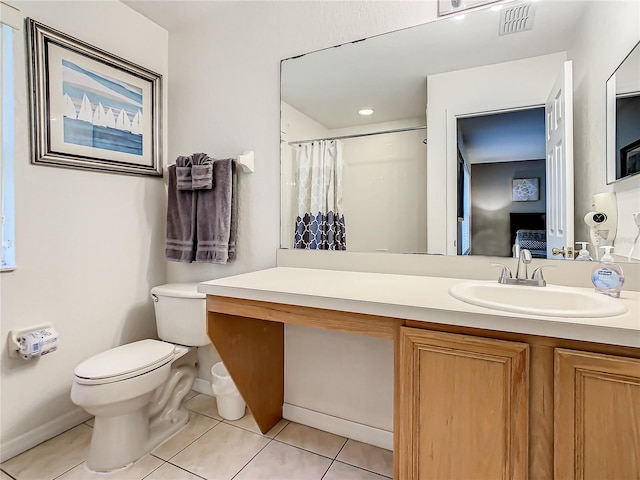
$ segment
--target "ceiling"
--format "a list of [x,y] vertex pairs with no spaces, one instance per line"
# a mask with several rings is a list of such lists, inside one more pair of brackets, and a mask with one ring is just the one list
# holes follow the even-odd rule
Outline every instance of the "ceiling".
[[543,107],[457,119],[461,148],[465,150],[465,158],[472,164],[511,161],[542,160],[546,159],[545,132],[545,113]]
[[120,1],[170,32],[182,30],[207,21],[224,10],[232,8],[240,2],[236,1],[209,0],[122,0]]

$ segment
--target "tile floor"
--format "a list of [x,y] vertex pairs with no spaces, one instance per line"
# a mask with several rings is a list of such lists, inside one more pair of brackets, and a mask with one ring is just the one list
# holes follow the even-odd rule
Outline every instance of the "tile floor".
[[190,422],[183,430],[142,459],[127,469],[107,475],[91,473],[86,469],[85,460],[92,430],[92,420],[79,425],[1,464],[0,480],[112,480],[200,480],[381,480],[392,477],[392,452],[285,420],[281,421],[266,434],[261,434],[249,412],[241,419],[236,421],[223,420],[218,414],[214,397],[193,392],[186,404],[190,412]]

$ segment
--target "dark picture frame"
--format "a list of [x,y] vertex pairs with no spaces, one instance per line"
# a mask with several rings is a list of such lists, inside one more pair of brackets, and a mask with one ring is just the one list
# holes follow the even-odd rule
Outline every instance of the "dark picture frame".
[[60,32],[27,17],[26,23],[29,64],[29,92],[30,98],[32,163],[36,164],[132,175],[162,176],[162,135],[161,120],[162,76],[152,71]]
[[639,139],[625,146],[620,149],[620,164],[621,176],[624,177],[634,175],[640,172],[640,139]]

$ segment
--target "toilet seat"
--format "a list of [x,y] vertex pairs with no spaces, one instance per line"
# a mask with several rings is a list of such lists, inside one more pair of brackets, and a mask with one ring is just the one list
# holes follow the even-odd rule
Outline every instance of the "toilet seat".
[[90,385],[111,383],[124,380],[147,373],[164,365],[173,360],[175,346],[169,343],[156,340],[147,339],[114,348],[96,355],[79,364],[74,371],[76,383]]

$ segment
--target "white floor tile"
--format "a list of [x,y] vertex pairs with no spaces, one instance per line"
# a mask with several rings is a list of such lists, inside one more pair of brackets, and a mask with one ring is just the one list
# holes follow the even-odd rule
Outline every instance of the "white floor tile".
[[286,444],[285,444],[273,441],[264,448],[233,480],[321,480],[333,460]]
[[171,459],[171,463],[210,480],[229,480],[241,470],[270,440],[267,438],[224,423],[220,423]]
[[194,412],[190,412],[190,418],[189,422],[184,428],[171,438],[152,451],[152,454],[164,460],[168,460],[185,448],[219,423],[219,421],[203,415],[198,414]]
[[282,442],[334,459],[347,440],[346,438],[303,425],[291,422],[284,427],[284,429],[276,435],[275,439]]
[[199,394],[185,402],[185,407],[189,410],[221,421],[222,419],[218,412],[215,397],[210,396],[203,394]]
[[149,476],[145,477],[145,480],[202,480],[202,478],[184,470],[168,463],[165,464],[150,474]]
[[329,470],[322,480],[384,480],[391,477],[386,477],[336,461],[334,461]]
[[81,424],[3,463],[1,468],[17,480],[47,480],[52,479],[62,474],[80,464],[86,460],[92,432],[92,428],[84,424]]
[[342,462],[374,472],[389,477],[393,475],[393,454],[391,451],[363,443],[352,440],[348,440],[336,459]]

